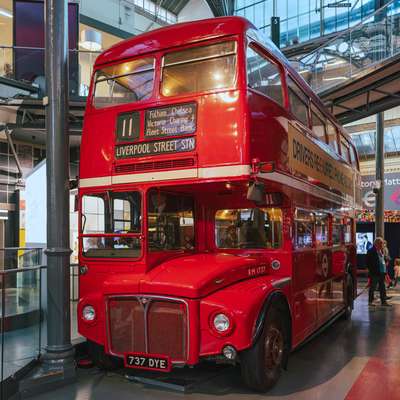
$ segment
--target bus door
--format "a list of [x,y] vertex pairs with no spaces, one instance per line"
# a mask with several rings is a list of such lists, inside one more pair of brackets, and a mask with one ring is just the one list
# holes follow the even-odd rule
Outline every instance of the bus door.
[[294,331],[296,335],[294,339],[296,342],[302,340],[315,330],[317,318],[317,307],[315,281],[315,253],[313,237],[314,237],[314,214],[307,211],[301,210],[296,210],[294,232],[295,232],[293,258],[293,289]]

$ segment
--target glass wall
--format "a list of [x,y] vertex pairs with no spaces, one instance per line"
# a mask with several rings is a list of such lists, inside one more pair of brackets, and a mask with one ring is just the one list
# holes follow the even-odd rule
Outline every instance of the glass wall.
[[280,17],[280,41],[282,47],[299,43],[324,35],[343,30],[357,24],[363,18],[375,11],[375,0],[350,0],[345,2],[333,0],[235,0],[235,15],[243,16],[253,22],[255,26],[263,31],[270,37],[270,21],[272,16],[276,16]]

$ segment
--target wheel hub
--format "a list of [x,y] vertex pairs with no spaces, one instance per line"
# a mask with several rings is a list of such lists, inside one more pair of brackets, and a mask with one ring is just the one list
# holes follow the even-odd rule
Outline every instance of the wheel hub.
[[282,361],[284,345],[284,341],[282,333],[279,329],[275,328],[270,328],[266,336],[265,345],[265,359],[267,368],[272,368],[276,367],[280,365]]

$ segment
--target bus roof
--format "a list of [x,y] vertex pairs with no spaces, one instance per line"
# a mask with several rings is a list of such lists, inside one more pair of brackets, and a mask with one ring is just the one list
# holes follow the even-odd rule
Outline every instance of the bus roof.
[[[327,114],[323,104],[319,97],[315,94],[306,81],[295,70],[290,63],[282,53],[269,38],[256,29],[254,25],[248,20],[242,17],[236,16],[230,16],[228,17],[220,17],[175,24],[159,28],[133,37],[122,41],[114,45],[100,54],[95,61],[95,68],[108,63],[120,61],[149,53],[156,52],[165,49],[181,46],[192,43],[200,42],[220,37],[250,32],[250,31],[257,36],[257,41],[263,46],[292,73],[292,75],[309,95]],[[341,127],[341,130],[346,139],[352,143],[352,140],[346,131]]]
[[111,47],[98,56],[96,62],[96,66],[115,61],[130,58],[135,56],[168,48],[175,47],[219,37],[238,34],[242,33],[251,28],[256,29],[246,18],[234,17],[221,17],[176,24],[164,27],[138,35],[120,42]]

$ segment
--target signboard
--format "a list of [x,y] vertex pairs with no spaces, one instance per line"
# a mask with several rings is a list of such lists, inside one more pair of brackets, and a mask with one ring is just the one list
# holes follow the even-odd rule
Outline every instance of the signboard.
[[196,103],[190,103],[188,104],[182,104],[161,108],[146,110],[145,119],[145,137],[153,138],[184,135],[194,133],[196,130],[196,121],[197,107]]
[[127,113],[119,114],[117,118],[116,131],[116,138],[117,142],[131,141],[135,141],[139,138],[140,124],[140,116],[139,112],[131,112]]
[[292,171],[300,173],[312,179],[320,182],[331,188],[348,195],[354,198],[353,173],[351,169],[337,162],[322,149],[318,145],[314,143],[293,126],[290,123],[288,129],[289,151],[289,165]]
[[196,145],[196,141],[194,137],[189,137],[187,138],[172,139],[159,141],[141,142],[132,144],[116,145],[115,148],[115,158],[120,159],[135,157],[143,157],[153,155],[173,153],[186,152],[194,150]]
[[[385,210],[398,211],[400,210],[400,173],[385,173],[384,186],[384,206]],[[376,179],[374,175],[369,175],[365,176],[362,176],[361,188],[362,190],[362,204],[364,209],[374,209],[375,207],[376,196],[373,191],[373,190],[376,185]]]

